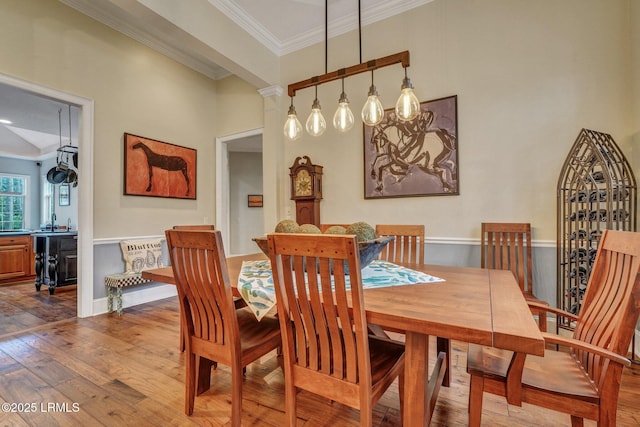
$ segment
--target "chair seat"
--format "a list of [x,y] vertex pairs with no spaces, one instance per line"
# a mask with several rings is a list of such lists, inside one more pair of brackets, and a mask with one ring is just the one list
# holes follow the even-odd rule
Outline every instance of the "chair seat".
[[375,391],[380,388],[384,392],[389,384],[398,376],[398,371],[404,364],[404,356],[405,348],[403,344],[392,340],[369,335],[369,346],[372,371],[372,384],[375,396]]
[[270,342],[272,341],[279,342],[281,334],[279,322],[276,317],[267,315],[259,321],[248,307],[244,307],[236,310],[240,335],[241,348],[244,353],[255,347],[265,346],[265,342]]
[[[577,398],[589,403],[597,403],[599,398],[596,388],[580,368],[573,356],[569,353],[550,350],[546,350],[544,358],[528,354],[526,359],[522,377],[523,400],[526,401],[527,388],[543,390],[558,396]],[[468,351],[467,372],[473,375],[480,375],[487,379],[495,380],[506,384],[507,371],[513,352],[471,344]]]

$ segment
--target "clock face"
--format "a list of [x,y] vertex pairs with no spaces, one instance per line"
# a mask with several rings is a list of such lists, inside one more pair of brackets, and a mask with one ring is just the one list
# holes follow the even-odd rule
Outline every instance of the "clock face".
[[312,184],[311,177],[308,171],[302,168],[297,174],[295,178],[295,196],[299,197],[302,196],[312,196]]

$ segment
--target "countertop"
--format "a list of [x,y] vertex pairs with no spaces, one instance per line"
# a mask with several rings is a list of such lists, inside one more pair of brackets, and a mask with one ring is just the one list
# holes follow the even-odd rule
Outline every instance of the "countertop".
[[5,236],[15,236],[26,235],[30,235],[34,232],[31,230],[16,230],[14,231],[0,231],[0,237]]
[[37,231],[29,233],[35,237],[46,237],[66,235],[77,235],[77,231],[75,230],[70,231],[64,230],[60,230],[62,231]]
[[55,231],[29,230],[16,230],[14,231],[0,231],[0,237],[5,236],[11,236],[32,235],[38,237],[44,237],[62,235],[78,235],[76,230],[69,231],[65,230]]

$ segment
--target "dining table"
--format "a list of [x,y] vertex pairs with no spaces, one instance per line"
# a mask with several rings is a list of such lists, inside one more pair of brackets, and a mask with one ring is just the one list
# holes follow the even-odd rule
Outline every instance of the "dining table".
[[[514,362],[522,367],[527,354],[543,356],[545,347],[543,338],[513,274],[507,270],[497,270],[468,267],[402,263],[404,267],[443,279],[435,282],[410,284],[399,286],[364,288],[363,292],[367,322],[385,330],[402,331],[405,336],[405,361],[403,425],[410,427],[429,425],[440,385],[450,363],[450,355],[440,353],[430,376],[428,371],[429,359],[429,337],[435,336],[442,340],[456,340],[514,351]],[[232,287],[236,296],[241,296],[235,287],[244,261],[266,260],[264,253],[227,257],[227,266]],[[176,284],[171,266],[142,271],[142,277],[159,282]],[[516,376],[513,383],[520,383]],[[516,374],[522,370],[515,369]]]

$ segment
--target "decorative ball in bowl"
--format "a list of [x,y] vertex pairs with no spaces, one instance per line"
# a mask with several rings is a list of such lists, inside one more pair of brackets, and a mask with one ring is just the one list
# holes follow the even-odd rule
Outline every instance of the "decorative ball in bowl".
[[[360,267],[364,268],[374,260],[387,245],[391,241],[396,238],[393,236],[381,236],[369,241],[359,242]],[[259,237],[252,239],[266,256],[269,256],[268,242],[266,237]]]

